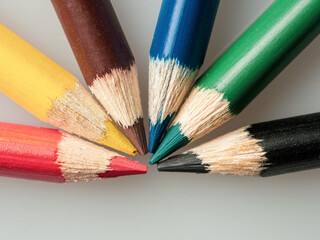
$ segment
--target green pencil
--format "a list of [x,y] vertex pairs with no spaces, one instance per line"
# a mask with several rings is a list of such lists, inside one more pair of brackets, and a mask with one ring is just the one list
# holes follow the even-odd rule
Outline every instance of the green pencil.
[[155,153],[148,163],[153,164],[180,148],[210,132],[240,113],[274,78],[320,33],[320,0],[276,0],[233,44],[199,79],[196,83]]

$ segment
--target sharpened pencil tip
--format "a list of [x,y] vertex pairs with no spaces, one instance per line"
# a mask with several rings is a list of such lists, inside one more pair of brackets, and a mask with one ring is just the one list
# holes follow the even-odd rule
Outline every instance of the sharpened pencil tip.
[[148,153],[148,149],[147,144],[145,132],[143,121],[143,118],[139,118],[134,125],[127,127],[125,127],[119,126],[124,133],[132,144],[136,147],[140,155],[144,155]]
[[184,136],[180,130],[180,126],[181,125],[177,124],[169,128],[169,129],[163,139],[156,151],[151,157],[149,161],[150,164],[153,164],[159,161],[172,153],[182,147],[188,144],[191,141],[186,137]]
[[150,120],[149,121],[149,152],[154,153],[159,145],[164,134],[174,115],[174,113],[170,115],[166,117],[167,118],[163,121],[162,122],[159,118],[155,125],[152,124]]
[[98,142],[104,145],[108,146],[117,150],[133,156],[137,155],[137,150],[132,144],[125,136],[112,122],[108,120],[105,124],[106,124],[108,131],[105,132],[105,134],[104,138],[99,139]]
[[99,177],[104,178],[114,177],[130,175],[134,175],[145,174],[147,171],[147,166],[140,163],[124,157],[120,156],[116,156],[111,159],[111,163],[109,167],[111,170],[106,171],[105,173],[99,174]]
[[203,173],[207,173],[209,172],[206,167],[206,165],[203,165],[201,159],[195,154],[181,154],[172,157],[162,162],[158,163],[157,167],[158,171],[173,172],[186,172]]

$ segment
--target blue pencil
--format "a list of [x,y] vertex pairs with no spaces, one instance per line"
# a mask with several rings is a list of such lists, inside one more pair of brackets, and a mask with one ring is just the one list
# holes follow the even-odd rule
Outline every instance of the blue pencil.
[[182,103],[193,84],[198,73],[203,63],[207,49],[219,3],[219,0],[163,0],[150,52],[149,73],[149,122],[150,126],[149,137],[149,151],[154,153],[160,142],[169,124]]

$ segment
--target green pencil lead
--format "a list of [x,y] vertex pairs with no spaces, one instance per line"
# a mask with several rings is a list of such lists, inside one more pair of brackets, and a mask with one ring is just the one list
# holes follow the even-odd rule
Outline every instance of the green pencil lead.
[[176,125],[175,125],[170,128],[154,154],[151,157],[149,161],[150,164],[153,164],[159,161],[178,149],[188,144],[191,140],[190,140],[181,133],[179,124],[178,124]]

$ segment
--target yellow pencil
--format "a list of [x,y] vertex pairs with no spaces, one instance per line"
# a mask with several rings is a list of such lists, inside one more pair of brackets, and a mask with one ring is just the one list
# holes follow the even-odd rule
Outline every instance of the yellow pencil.
[[66,131],[113,148],[131,155],[136,155],[137,151],[134,147],[116,127],[111,121],[104,111],[84,88],[74,76],[36,49],[14,33],[4,26],[0,24],[0,91],[41,120],[60,128]]

